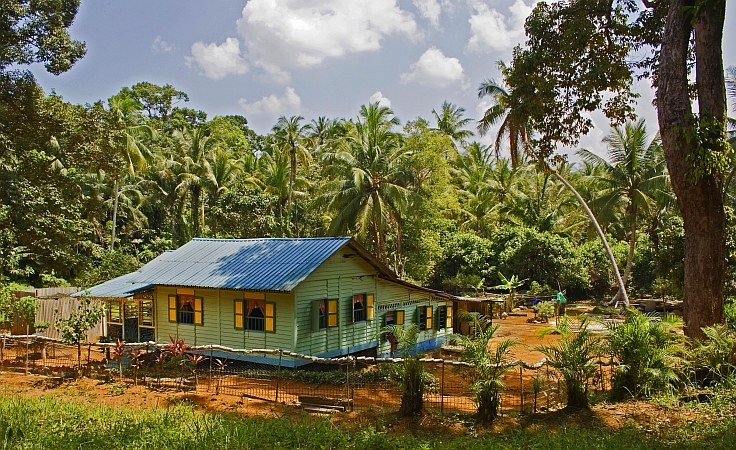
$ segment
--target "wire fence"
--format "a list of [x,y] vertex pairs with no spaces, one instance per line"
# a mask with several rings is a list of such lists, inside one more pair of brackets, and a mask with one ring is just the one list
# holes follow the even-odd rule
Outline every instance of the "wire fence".
[[[334,410],[356,410],[372,408],[400,408],[402,358],[343,357],[328,359],[270,349],[233,349],[215,345],[190,347],[179,341],[165,345],[153,343],[88,343],[72,346],[47,337],[1,335],[0,340],[0,365],[4,369],[72,378],[82,374],[114,381],[138,384],[159,390],[180,390],[241,397]],[[504,376],[505,387],[501,403],[501,414],[526,414],[557,408],[564,403],[564,386],[558,373],[543,360],[534,365],[519,361],[513,362]],[[443,353],[440,358],[420,358],[425,374],[424,407],[445,413],[473,413],[477,408],[471,388],[474,377],[473,367],[452,355]],[[610,387],[610,362],[598,361],[599,370],[591,386],[602,391]],[[249,361],[243,358],[266,358],[269,363]]]

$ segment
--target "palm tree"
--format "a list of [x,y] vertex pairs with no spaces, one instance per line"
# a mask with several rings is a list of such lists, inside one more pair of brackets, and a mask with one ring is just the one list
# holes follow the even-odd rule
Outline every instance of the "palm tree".
[[[492,101],[491,107],[486,110],[483,116],[478,122],[477,127],[481,136],[485,135],[492,126],[500,122],[500,126],[495,139],[494,146],[497,160],[500,156],[501,143],[508,139],[511,163],[514,168],[522,165],[524,154],[528,152],[528,148],[533,131],[527,115],[523,113],[523,109],[513,104],[514,98],[506,88],[492,79],[482,81],[478,89],[478,98],[490,97]],[[499,67],[503,73],[507,69],[503,63],[499,63]]]
[[567,316],[563,316],[552,331],[561,335],[561,339],[554,345],[542,345],[534,347],[534,350],[541,352],[546,358],[546,363],[561,374],[566,388],[567,406],[588,408],[588,388],[597,368],[595,361],[600,352],[600,340],[589,327],[588,318],[583,318],[576,328]]
[[288,157],[290,168],[290,174],[288,190],[287,210],[291,213],[292,197],[292,193],[297,173],[298,161],[307,166],[311,158],[304,145],[306,126],[300,123],[305,119],[301,116],[291,116],[289,119],[282,115],[272,130],[275,143],[280,149],[285,150]]
[[462,359],[472,365],[473,371],[473,379],[471,387],[476,399],[478,420],[484,423],[489,423],[497,417],[500,409],[502,392],[505,387],[504,376],[512,367],[516,366],[516,361],[511,360],[511,349],[517,343],[517,339],[503,339],[494,346],[491,346],[491,342],[499,326],[493,326],[486,317],[472,314],[466,314],[460,318],[472,321],[472,328],[476,333],[472,336],[456,335],[452,338],[463,347]]
[[242,171],[243,161],[236,158],[234,154],[229,150],[217,148],[211,156],[210,160],[211,178],[210,177],[211,201],[212,203],[216,202],[219,197],[230,188]]
[[309,184],[307,180],[301,176],[297,176],[290,190],[290,167],[288,162],[288,158],[283,157],[280,151],[276,149],[273,155],[269,153],[265,153],[259,160],[259,168],[257,176],[251,177],[247,180],[264,191],[274,195],[278,200],[276,213],[281,231],[284,235],[288,235],[291,227],[286,223],[289,197],[289,195],[302,197],[306,196],[305,191]]
[[[520,174],[513,191],[506,195],[502,210],[512,222],[539,230],[543,232],[547,231],[568,232],[582,223],[574,207],[574,199],[569,193],[568,189],[547,171],[538,171],[532,166],[526,165],[517,170]],[[559,170],[567,171],[567,165]]]
[[[152,156],[150,151],[144,143],[145,138],[153,139],[155,135],[153,129],[144,123],[141,104],[128,96],[119,94],[110,98],[108,102],[113,123],[113,128],[117,131],[112,140],[112,145],[115,151],[119,152],[126,164],[126,173],[132,176],[138,171],[143,170]],[[120,177],[116,176],[114,181],[112,228],[110,250],[114,249],[116,237],[117,216],[118,210]]]
[[625,286],[631,273],[636,244],[639,219],[640,214],[646,215],[656,203],[655,198],[666,186],[667,177],[665,171],[665,163],[659,137],[649,140],[644,121],[640,120],[637,124],[628,123],[623,127],[616,127],[604,140],[608,145],[608,155],[610,162],[585,149],[578,150],[578,154],[586,161],[602,169],[602,174],[593,177],[598,186],[598,196],[592,201],[592,205],[600,205],[602,210],[624,212],[624,218],[629,221],[629,248],[623,280]]
[[404,184],[403,163],[405,155],[402,150],[400,135],[392,130],[399,122],[390,109],[374,103],[367,106],[363,105],[358,120],[342,141],[337,151],[326,155],[326,162],[335,163],[340,173],[340,178],[329,186],[329,209],[335,212],[329,230],[331,234],[342,233],[350,230],[359,235],[369,236],[374,252],[381,261],[387,262],[386,243],[386,235],[390,229],[390,223],[398,228],[408,200],[409,192]]
[[403,362],[401,366],[401,384],[402,388],[401,403],[399,414],[405,417],[414,416],[422,413],[423,407],[423,394],[425,386],[424,373],[424,367],[420,361],[416,351],[416,345],[419,332],[419,328],[416,324],[406,325],[388,325],[381,330],[381,334],[393,336],[396,339],[398,350],[400,350]]
[[210,162],[214,141],[210,140],[207,130],[203,126],[192,129],[184,128],[174,132],[174,136],[177,140],[178,157],[175,162],[178,184],[176,188],[176,192],[188,192],[190,201],[190,218],[191,234],[195,237],[200,236],[204,222],[205,201],[202,197],[202,191],[208,185],[212,184],[213,177]]
[[445,100],[442,105],[439,113],[433,109],[432,112],[435,118],[437,125],[435,129],[447,135],[457,144],[463,147],[467,139],[473,136],[473,132],[464,128],[467,124],[471,122],[470,118],[464,117],[465,109]]
[[321,116],[316,119],[313,119],[309,124],[304,127],[309,138],[312,142],[313,150],[313,154],[318,155],[322,153],[340,137],[345,132],[341,120],[329,119],[324,116]]
[[466,147],[466,152],[455,159],[453,168],[454,180],[458,190],[462,214],[466,217],[464,224],[480,234],[486,229],[486,223],[491,220],[491,215],[497,206],[496,200],[490,188],[493,179],[492,172],[491,154],[488,147],[481,146],[479,143],[475,142]]

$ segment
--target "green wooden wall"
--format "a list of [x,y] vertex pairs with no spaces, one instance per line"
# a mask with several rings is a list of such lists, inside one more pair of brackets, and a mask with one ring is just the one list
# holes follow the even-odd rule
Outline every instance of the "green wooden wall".
[[195,289],[195,296],[203,298],[203,326],[168,322],[168,295],[176,295],[176,288],[159,286],[156,289],[156,341],[164,343],[169,342],[169,336],[183,339],[188,345],[198,345],[217,344],[234,348],[243,348],[292,349],[294,342],[293,324],[294,320],[294,298],[292,294],[266,293],[265,302],[275,303],[275,332],[266,332],[234,329],[234,299],[243,299],[243,292],[214,289]]
[[[451,306],[451,301],[435,298],[425,291],[416,290],[378,278],[376,269],[347,248],[335,253],[294,290],[297,305],[296,324],[297,352],[315,355],[327,354],[332,357],[336,352],[341,354],[353,352],[368,347],[378,347],[378,354],[390,352],[390,345],[380,334],[386,311],[402,309],[405,311],[405,325],[415,323],[418,319],[416,312],[418,305],[433,305],[435,312],[439,305]],[[313,302],[320,299],[338,299],[339,326],[313,332]],[[375,320],[352,324],[352,295],[362,293],[375,294]],[[443,338],[452,333],[452,329],[440,330],[434,329],[420,332],[418,341],[426,341],[438,338]]]

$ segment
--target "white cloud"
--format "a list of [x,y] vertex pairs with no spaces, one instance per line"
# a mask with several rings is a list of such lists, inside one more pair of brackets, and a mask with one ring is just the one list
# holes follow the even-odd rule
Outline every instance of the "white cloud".
[[375,0],[369,1],[353,0],[249,0],[243,10],[242,16],[238,21],[238,29],[246,46],[249,61],[265,68],[278,68],[281,72],[286,69],[314,67],[329,58],[338,58],[351,53],[375,51],[381,48],[383,39],[393,35],[402,35],[412,39],[418,39],[420,34],[412,15],[398,7],[397,0]]
[[242,97],[239,101],[239,105],[244,109],[246,113],[254,115],[268,115],[272,116],[291,115],[298,113],[301,108],[301,99],[292,87],[287,87],[281,96],[274,94],[262,98],[254,102],[249,102]]
[[391,108],[391,100],[384,96],[383,95],[381,91],[376,91],[375,93],[371,95],[369,99],[369,103],[378,103],[379,106],[384,107]]
[[472,5],[473,13],[469,20],[471,32],[471,36],[467,45],[467,50],[480,52],[495,51],[509,51],[524,40],[524,22],[537,2],[533,0],[529,7],[524,0],[517,0],[508,9],[510,14],[506,15],[490,7],[483,1],[474,1]]
[[428,20],[433,26],[437,27],[439,24],[440,15],[441,15],[443,7],[439,0],[412,0],[412,2],[417,9],[421,16]]
[[151,46],[152,51],[156,53],[167,53],[172,51],[175,48],[159,36],[156,36]]
[[406,83],[415,82],[426,86],[441,87],[445,87],[458,82],[465,84],[465,77],[462,65],[458,59],[445,56],[442,51],[434,47],[432,47],[422,54],[418,60],[410,66],[409,72],[401,74],[401,82]]
[[191,50],[192,55],[185,58],[187,66],[197,68],[207,77],[213,79],[221,79],[229,75],[238,75],[246,73],[248,69],[245,60],[240,52],[240,45],[238,39],[233,37],[229,37],[223,43],[219,45],[215,43],[207,44],[201,42],[197,42],[192,45]]

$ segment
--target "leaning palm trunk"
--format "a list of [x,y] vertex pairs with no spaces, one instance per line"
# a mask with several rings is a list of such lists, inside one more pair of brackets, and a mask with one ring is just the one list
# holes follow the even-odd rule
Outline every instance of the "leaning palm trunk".
[[572,192],[585,211],[592,223],[606,251],[617,283],[619,288],[619,292],[614,300],[618,297],[623,301],[626,306],[630,305],[624,280],[621,276],[615,257],[599,224],[593,213],[585,201],[575,188],[561,175],[547,164],[543,163],[546,167],[556,178]]

